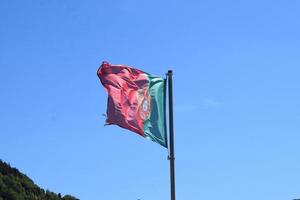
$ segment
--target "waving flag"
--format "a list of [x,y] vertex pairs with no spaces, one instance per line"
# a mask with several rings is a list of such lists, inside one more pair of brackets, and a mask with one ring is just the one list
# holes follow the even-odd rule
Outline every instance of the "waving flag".
[[105,88],[108,94],[107,115],[106,124],[114,124],[126,129],[130,130],[142,136],[160,144],[167,148],[166,122],[165,115],[165,80],[159,77],[154,76],[137,69],[132,68],[125,65],[111,65],[104,61],[97,72],[97,74],[102,84]]

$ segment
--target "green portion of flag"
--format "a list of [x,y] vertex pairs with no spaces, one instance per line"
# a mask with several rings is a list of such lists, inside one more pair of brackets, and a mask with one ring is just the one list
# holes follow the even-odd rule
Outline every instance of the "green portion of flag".
[[145,137],[149,139],[158,143],[167,148],[167,141],[165,111],[165,86],[166,88],[165,80],[161,78],[148,75],[149,80],[149,84],[150,106],[151,113],[149,118],[144,121],[144,129]]

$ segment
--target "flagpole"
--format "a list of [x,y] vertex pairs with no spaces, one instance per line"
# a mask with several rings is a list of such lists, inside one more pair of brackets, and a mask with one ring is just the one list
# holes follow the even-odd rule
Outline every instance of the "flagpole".
[[175,165],[174,146],[174,138],[173,119],[173,97],[172,78],[173,74],[172,70],[169,70],[167,74],[168,80],[168,87],[169,111],[169,143],[170,141],[169,148],[169,154],[168,158],[170,161],[170,178],[171,200],[175,200]]

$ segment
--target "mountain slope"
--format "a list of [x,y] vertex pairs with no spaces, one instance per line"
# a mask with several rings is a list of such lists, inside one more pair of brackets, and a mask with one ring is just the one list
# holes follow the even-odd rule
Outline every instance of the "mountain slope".
[[42,189],[35,184],[30,178],[25,175],[21,173],[15,168],[13,168],[8,164],[0,160],[0,200],[78,200],[78,199],[69,195],[61,196],[60,194],[56,194],[47,190]]

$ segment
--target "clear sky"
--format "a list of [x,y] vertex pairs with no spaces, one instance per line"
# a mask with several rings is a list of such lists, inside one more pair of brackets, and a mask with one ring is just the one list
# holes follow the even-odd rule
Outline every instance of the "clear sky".
[[276,200],[300,198],[300,57],[300,0],[203,1],[115,0],[37,0],[31,1],[1,0],[0,8],[0,158],[21,170],[43,188],[64,194],[69,193],[83,200],[169,200],[169,166],[166,149],[135,134],[115,126],[103,126],[107,96],[95,73],[102,61],[106,60],[113,64],[126,64],[163,77],[169,68],[174,71],[175,145],[176,167],[176,191],[178,200],[220,199],[225,200]]

